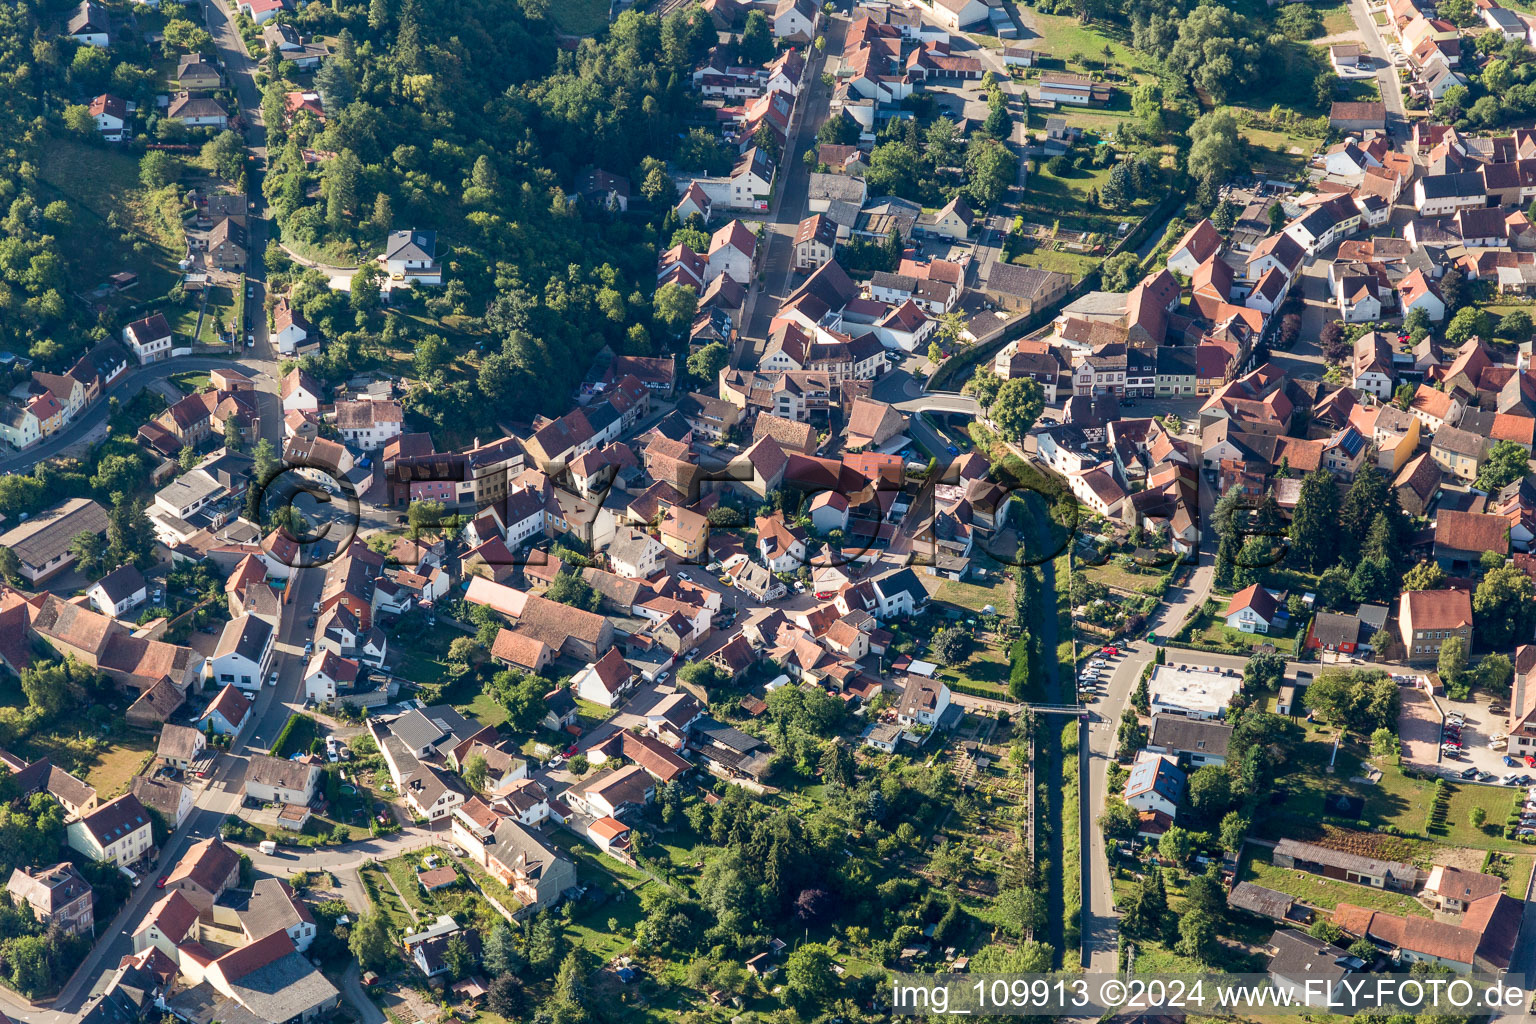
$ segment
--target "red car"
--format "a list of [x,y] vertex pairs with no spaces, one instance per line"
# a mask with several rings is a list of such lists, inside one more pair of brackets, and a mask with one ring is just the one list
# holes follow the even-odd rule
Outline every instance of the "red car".
[[158,889],[163,889],[166,885],[168,881],[168,876],[162,876],[157,881],[155,887]]
[[1120,653],[1117,647],[1111,646],[1101,647],[1100,654],[1106,656],[1116,656]]

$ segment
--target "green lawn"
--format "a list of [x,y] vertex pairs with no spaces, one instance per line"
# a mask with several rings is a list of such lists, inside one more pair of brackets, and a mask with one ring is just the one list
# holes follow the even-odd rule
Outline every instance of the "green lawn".
[[[1128,209],[1108,210],[1101,205],[1090,202],[1090,191],[1103,188],[1108,179],[1111,167],[1071,169],[1060,178],[1044,170],[1043,161],[1037,161],[1032,170],[1021,206],[1024,221],[1049,225],[1059,221],[1061,227],[1077,231],[1114,233],[1121,222],[1138,220],[1153,203],[1150,199],[1139,200]],[[1049,251],[1047,242],[1042,239],[1039,249]],[[1057,252],[1053,255],[1073,256],[1077,254]],[[1095,263],[1096,259],[1080,254]]]
[[575,35],[592,35],[608,25],[609,4],[608,0],[560,0],[551,7],[551,13],[556,23],[563,32]]
[[[1243,127],[1241,133],[1255,150],[1256,164],[1272,172],[1283,174],[1300,173],[1305,167],[1308,156],[1318,147],[1320,141],[1302,136],[1261,128]],[[1299,148],[1301,152],[1291,152]]]
[[1429,910],[1411,896],[1335,880],[1295,869],[1280,868],[1273,865],[1267,851],[1249,856],[1240,875],[1241,879],[1288,894],[1315,907],[1331,911],[1338,903],[1347,903],[1409,916],[1432,917]]
[[1162,573],[1154,569],[1139,570],[1121,565],[1118,556],[1112,556],[1104,565],[1094,565],[1078,560],[1074,565],[1074,571],[1081,573],[1085,578],[1095,582],[1129,591],[1139,591],[1143,588],[1155,585],[1159,580]]
[[945,581],[934,596],[934,600],[951,604],[976,612],[989,605],[1000,612],[1009,604],[1009,587],[1004,581],[991,586],[983,586],[955,581]]
[[411,917],[391,888],[385,870],[376,864],[371,864],[359,869],[359,875],[365,890],[376,911],[384,914],[392,931],[399,935],[413,928]]
[[[67,225],[49,227],[58,239],[61,253],[80,267],[79,282],[82,289],[93,289],[111,274],[125,270],[138,273],[139,283],[122,294],[111,294],[99,300],[112,307],[150,301],[166,294],[180,275],[177,264],[185,252],[184,233],[180,223],[178,190],[174,185],[154,194],[143,188],[139,180],[137,159],[126,150],[54,137],[47,141],[38,169],[37,196],[39,207],[60,200],[66,203],[72,216]],[[106,219],[115,212],[125,222],[121,230],[110,229]]]
[[[1325,801],[1334,796],[1356,796],[1365,802],[1360,817],[1374,827],[1389,826],[1398,835],[1383,841],[1395,844],[1394,857],[1427,861],[1429,843],[1529,855],[1530,847],[1503,837],[1503,825],[1518,796],[1514,789],[1448,781],[1449,803],[1444,828],[1431,837],[1424,833],[1426,818],[1433,795],[1433,782],[1408,777],[1396,766],[1386,766],[1377,785],[1351,782],[1362,775],[1363,747],[1357,743],[1346,744],[1338,751],[1335,772],[1325,771],[1332,752],[1333,735],[1324,729],[1312,729],[1287,766],[1284,782],[1290,795],[1284,805],[1266,818],[1267,830],[1273,839],[1287,835],[1308,840],[1318,837],[1323,819],[1330,814]],[[1470,821],[1472,807],[1481,805],[1487,816],[1484,828],[1475,828]],[[1319,828],[1304,836],[1295,829],[1298,821],[1319,823]]]
[[997,693],[999,697],[1006,698],[1010,669],[1007,652],[991,646],[978,645],[965,663],[957,666],[939,668],[936,676],[951,685],[959,684]]
[[1213,621],[1194,634],[1193,638],[1209,643],[1226,645],[1236,650],[1244,652],[1251,650],[1255,645],[1266,643],[1273,645],[1278,651],[1287,655],[1294,655],[1296,650],[1296,638],[1272,634],[1247,633],[1227,626],[1223,622]]
[[1047,248],[1041,248],[1034,252],[1017,254],[1008,261],[1017,265],[1066,274],[1075,280],[1084,276],[1098,266],[1100,258],[1091,255],[1063,252]]
[[[1133,49],[1127,38],[1106,33],[1104,24],[1083,24],[1074,16],[1045,14],[1030,10],[1030,18],[1043,38],[1031,39],[1027,45],[1043,54],[1067,62],[1079,54],[1086,59],[1088,69],[1103,72],[1105,60],[1103,50],[1107,44],[1113,54],[1109,60],[1112,69],[1119,68],[1123,73],[1152,75],[1156,73],[1151,58]],[[1083,71],[1082,66],[1074,64],[1073,71]]]
[[96,704],[88,717],[84,715],[57,722],[15,744],[13,752],[30,760],[46,757],[96,789],[102,802],[121,794],[152,758],[157,745],[156,737],[131,728],[119,717],[107,718],[108,705]]
[[473,636],[441,623],[414,635],[390,637],[396,653],[391,657],[397,674],[418,683],[439,684],[451,679],[446,658],[451,641],[461,636]]
[[551,844],[563,851],[576,863],[579,874],[589,878],[594,871],[607,875],[624,884],[624,888],[631,889],[649,881],[649,876],[635,868],[614,858],[604,855],[583,838],[563,829],[556,829],[545,835]]
[[1355,23],[1346,5],[1339,3],[1322,6],[1317,6],[1313,8],[1323,19],[1323,33],[1320,39],[1349,32],[1355,30]]
[[616,710],[597,703],[577,698],[577,711],[579,724],[585,729],[589,729],[606,721],[616,715]]
[[206,371],[187,371],[171,375],[168,380],[186,395],[201,392],[210,384],[210,374]]

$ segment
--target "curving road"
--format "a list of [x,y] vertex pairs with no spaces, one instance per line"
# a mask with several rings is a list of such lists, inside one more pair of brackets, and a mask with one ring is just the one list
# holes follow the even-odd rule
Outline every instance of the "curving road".
[[[57,456],[67,449],[89,438],[92,433],[104,427],[107,417],[106,396],[114,395],[124,402],[131,400],[142,389],[167,380],[173,374],[189,371],[224,369],[237,369],[254,378],[265,377],[273,381],[272,394],[276,394],[276,362],[254,358],[234,359],[223,357],[194,355],[177,357],[143,366],[131,367],[103,393],[102,399],[84,410],[67,426],[44,440],[21,451],[0,456],[0,472],[27,472],[38,463]],[[279,446],[281,438],[281,416],[276,418]],[[264,425],[268,417],[263,409]]]

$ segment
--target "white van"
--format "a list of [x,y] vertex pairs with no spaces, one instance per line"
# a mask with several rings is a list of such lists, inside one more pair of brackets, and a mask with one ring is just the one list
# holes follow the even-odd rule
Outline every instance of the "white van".
[[261,854],[270,856],[275,854],[277,850],[277,845],[275,841],[270,840],[266,840],[259,843],[258,848]]

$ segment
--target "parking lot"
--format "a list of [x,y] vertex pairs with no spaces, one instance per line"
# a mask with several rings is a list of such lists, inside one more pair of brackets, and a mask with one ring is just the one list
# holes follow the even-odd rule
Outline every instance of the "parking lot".
[[1102,652],[1094,656],[1079,672],[1078,683],[1079,699],[1086,703],[1092,703],[1104,695],[1105,689],[1116,668],[1121,652],[1119,648],[1110,647],[1103,650],[1114,650],[1115,654],[1107,655]]
[[[1507,709],[1489,695],[1479,694],[1469,701],[1457,701],[1444,697],[1438,698],[1446,719],[1443,741],[1460,744],[1460,749],[1442,749],[1439,762],[1442,773],[1488,784],[1529,785],[1536,782],[1536,767],[1523,763],[1507,764],[1503,741]],[[1405,757],[1407,753],[1407,743],[1404,735]]]

